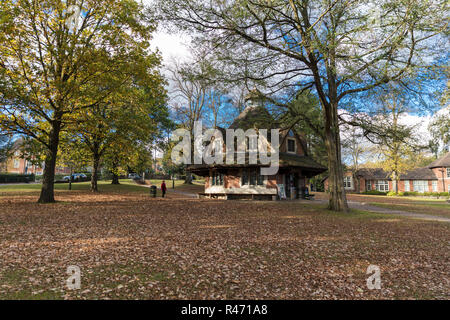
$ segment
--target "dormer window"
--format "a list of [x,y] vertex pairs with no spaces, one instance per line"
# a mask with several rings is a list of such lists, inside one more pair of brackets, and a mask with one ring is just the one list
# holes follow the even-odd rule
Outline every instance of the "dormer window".
[[290,153],[295,153],[296,151],[296,140],[291,138],[288,138],[287,141],[287,151]]

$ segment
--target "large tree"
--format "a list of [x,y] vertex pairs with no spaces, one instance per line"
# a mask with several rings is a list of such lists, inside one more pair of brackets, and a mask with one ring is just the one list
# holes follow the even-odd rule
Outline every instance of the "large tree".
[[223,65],[220,69],[224,71],[228,78],[253,81],[271,99],[278,93],[277,105],[283,106],[291,99],[290,95],[306,89],[312,89],[321,102],[324,121],[324,133],[328,157],[330,192],[329,208],[338,211],[348,210],[343,182],[338,110],[354,95],[406,76],[414,66],[421,63],[422,54],[427,54],[427,59],[433,59],[432,53],[421,53],[429,46],[430,38],[446,28],[446,22],[442,13],[447,1],[414,1],[402,0],[392,1],[326,0],[319,1],[303,0],[214,0],[206,2],[201,0],[161,0],[159,4],[164,19],[181,27],[196,32],[200,46],[203,42],[214,49],[213,53]]
[[[164,88],[165,81],[159,73],[160,59],[157,55],[143,56],[141,60],[141,72],[133,75],[128,82],[114,92],[104,103],[98,104],[90,108],[77,113],[73,122],[68,125],[73,132],[73,136],[78,138],[91,156],[92,175],[91,180],[91,192],[98,192],[97,184],[99,167],[102,158],[106,155],[111,172],[116,173],[119,166],[125,166],[136,151],[142,152],[142,146],[151,144],[161,136],[162,128],[167,121],[168,113],[166,102],[166,92]],[[108,84],[106,80],[102,84]]]
[[[0,125],[11,131],[32,137],[46,147],[43,183],[39,202],[54,202],[54,175],[61,130],[65,130],[76,114],[101,104],[140,68],[137,57],[148,50],[150,37],[155,26],[146,13],[143,6],[132,0],[7,0],[0,3]],[[98,86],[99,80],[112,75],[116,81],[110,81],[108,86]]]
[[381,156],[382,163],[382,168],[389,173],[391,178],[394,183],[394,190],[397,194],[401,174],[412,168],[410,159],[412,155],[427,147],[426,143],[422,142],[416,131],[418,124],[411,124],[406,121],[405,117],[410,113],[417,110],[411,100],[412,96],[399,84],[393,83],[374,93],[372,97],[371,106],[375,111],[372,116],[367,115],[364,120],[360,124],[363,129],[363,134],[375,147],[374,149],[375,153]]

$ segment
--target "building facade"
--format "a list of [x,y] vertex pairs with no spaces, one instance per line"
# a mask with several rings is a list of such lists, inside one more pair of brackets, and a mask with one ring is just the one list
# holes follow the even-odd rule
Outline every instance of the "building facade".
[[[441,158],[435,161],[427,167],[413,169],[401,175],[398,187],[398,192],[417,192],[421,193],[430,192],[449,192],[450,188],[450,152]],[[346,191],[352,193],[359,193],[374,190],[384,192],[395,191],[395,181],[392,181],[389,173],[380,168],[364,168],[359,170],[354,174],[350,171],[345,172],[344,177],[344,186]],[[328,179],[324,180],[325,190],[328,190]]]
[[[319,164],[308,156],[307,144],[302,136],[292,130],[280,130],[279,155],[279,169],[277,174],[269,176],[261,175],[261,164],[249,164],[247,153],[245,164],[233,164],[195,165],[188,166],[189,171],[203,177],[205,181],[205,191],[200,196],[212,198],[229,199],[272,199],[278,197],[293,199],[300,197],[308,184],[310,178],[326,171],[325,167]],[[277,129],[278,125],[265,108],[258,104],[254,95],[250,94],[247,98],[247,108],[237,117],[229,128],[234,130],[241,129],[245,131],[249,129],[269,129]],[[223,149],[226,150],[226,139],[223,144]],[[250,140],[247,140],[246,150],[248,150],[248,144]],[[218,128],[224,133],[226,129]]]
[[[35,165],[30,161],[26,159],[22,154],[21,147],[23,142],[23,138],[18,138],[14,143],[12,150],[11,155],[5,162],[0,164],[0,172],[25,175],[27,174],[42,175],[43,173],[44,163],[41,165]],[[66,167],[57,167],[54,174],[70,174],[70,169]]]

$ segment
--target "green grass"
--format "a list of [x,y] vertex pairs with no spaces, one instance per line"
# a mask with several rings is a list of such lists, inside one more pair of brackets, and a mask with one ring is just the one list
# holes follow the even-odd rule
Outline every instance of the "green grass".
[[[402,216],[385,213],[378,213],[367,211],[354,209],[350,209],[349,213],[336,212],[328,210],[326,205],[320,204],[306,203],[302,203],[301,212],[305,212],[304,209],[306,209],[312,213],[325,215],[330,216],[341,219],[392,219],[403,218]],[[297,209],[299,208],[297,203],[287,202],[281,202],[290,205],[294,205],[293,209]]]
[[[98,188],[100,192],[111,193],[149,193],[148,184],[147,186],[136,184],[132,179],[120,179],[120,185],[112,185],[110,181],[98,181]],[[9,195],[14,195],[26,193],[29,194],[39,193],[41,189],[42,184],[11,184],[7,185],[0,185],[0,194]],[[85,192],[90,190],[90,181],[84,182],[72,183],[72,190],[69,190],[69,183],[57,183],[54,185],[55,191],[62,192],[85,191]],[[175,180],[175,189],[181,189],[179,190],[188,192],[192,186],[204,185],[204,181],[194,181],[194,185],[184,185],[184,180]],[[156,180],[150,180],[150,182],[158,187],[157,195],[160,196],[160,188],[162,180]],[[166,185],[168,189],[172,189],[172,180],[166,180]]]
[[[112,185],[110,181],[99,181],[98,184],[99,191],[110,192],[140,192],[144,193],[148,192],[148,189],[136,184],[132,180],[126,179],[120,181],[120,185]],[[39,192],[41,189],[41,184],[16,184],[12,185],[0,185],[0,193],[28,193]],[[72,183],[72,191],[90,191],[90,181],[86,182]],[[55,184],[55,190],[60,191],[69,191],[69,184],[66,183],[62,184]]]

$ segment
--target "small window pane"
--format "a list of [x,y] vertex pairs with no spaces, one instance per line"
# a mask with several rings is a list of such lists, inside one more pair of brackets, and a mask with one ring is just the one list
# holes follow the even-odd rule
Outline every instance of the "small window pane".
[[242,185],[248,185],[248,174],[247,170],[243,170],[242,173]]
[[260,174],[258,174],[257,177],[257,185],[261,186],[262,185],[264,184],[264,176]]
[[288,152],[295,152],[295,140],[293,140],[289,139],[288,142]]
[[252,170],[250,174],[250,185],[254,186],[255,185],[256,185],[257,176],[256,171]]

